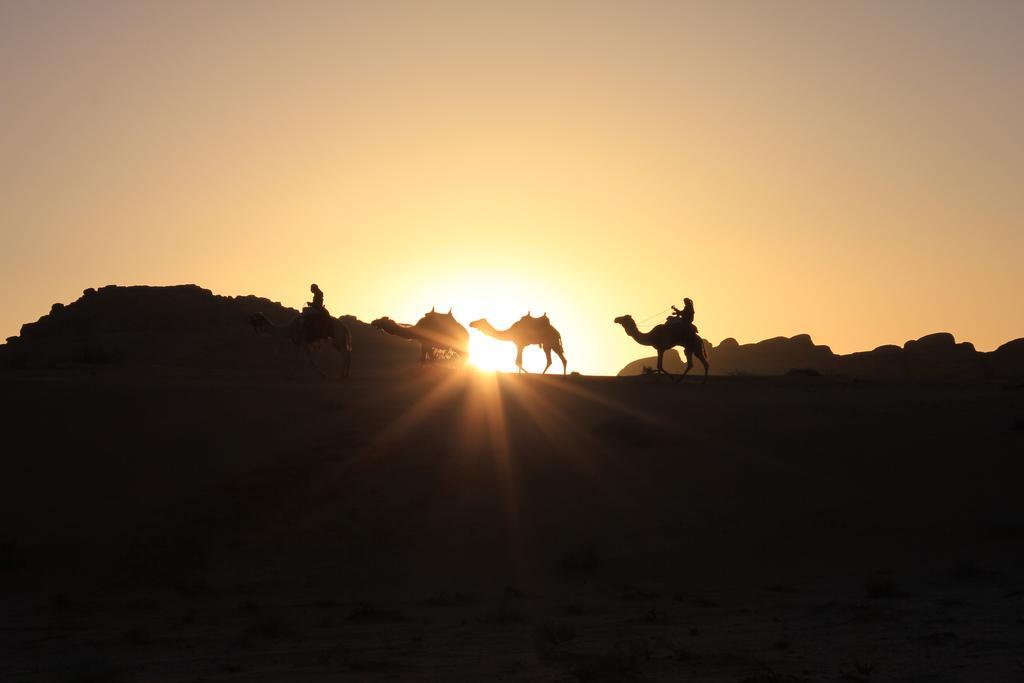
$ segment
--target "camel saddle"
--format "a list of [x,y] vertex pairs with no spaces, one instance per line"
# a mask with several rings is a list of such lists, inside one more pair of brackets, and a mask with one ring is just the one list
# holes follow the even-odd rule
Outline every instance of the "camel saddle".
[[305,307],[302,313],[302,323],[303,335],[307,344],[332,337],[334,333],[332,317],[326,308],[319,308]]
[[679,328],[686,329],[690,335],[695,336],[698,334],[698,328],[691,322],[687,322],[677,317],[668,317],[666,322],[674,328]]

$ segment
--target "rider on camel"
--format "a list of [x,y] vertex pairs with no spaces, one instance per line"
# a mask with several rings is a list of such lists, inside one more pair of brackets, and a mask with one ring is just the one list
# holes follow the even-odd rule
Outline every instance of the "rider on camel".
[[312,301],[308,302],[302,313],[307,340],[311,340],[330,335],[330,314],[324,305],[324,295],[316,283],[310,285],[310,290],[313,295]]
[[324,309],[324,295],[316,283],[310,285],[310,290],[313,294],[313,300],[306,305],[311,309],[318,310]]
[[697,328],[693,323],[695,312],[693,302],[690,298],[684,298],[684,305],[683,309],[679,309],[674,306],[671,306],[673,313],[667,318],[666,322],[673,324],[685,324],[691,329],[693,334],[697,334]]

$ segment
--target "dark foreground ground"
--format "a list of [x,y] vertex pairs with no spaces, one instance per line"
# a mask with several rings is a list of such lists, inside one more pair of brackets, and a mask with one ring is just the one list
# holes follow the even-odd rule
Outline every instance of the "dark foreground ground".
[[4,451],[0,489],[0,681],[308,681],[368,680],[1021,681],[1024,676],[1024,390],[999,384],[918,384],[844,381],[820,378],[713,378],[707,386],[655,384],[647,378],[495,377],[441,370],[339,383],[117,369],[0,375]]

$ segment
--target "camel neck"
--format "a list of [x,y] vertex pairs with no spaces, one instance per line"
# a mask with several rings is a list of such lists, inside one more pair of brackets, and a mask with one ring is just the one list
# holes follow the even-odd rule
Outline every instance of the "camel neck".
[[645,333],[641,332],[635,322],[631,322],[624,326],[627,334],[629,336],[639,343],[646,344],[649,339],[649,333]]
[[510,332],[511,328],[504,330],[499,330],[494,327],[490,323],[485,321],[483,325],[484,329],[480,330],[487,335],[495,339],[507,341],[511,339]]

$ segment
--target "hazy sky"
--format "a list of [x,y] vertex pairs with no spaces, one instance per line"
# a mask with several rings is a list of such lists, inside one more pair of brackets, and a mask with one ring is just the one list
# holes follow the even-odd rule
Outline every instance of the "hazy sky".
[[5,336],[90,286],[195,282],[223,294],[257,293],[296,307],[308,298],[308,283],[318,281],[333,312],[411,321],[433,305],[453,308],[464,323],[487,313],[499,325],[527,311],[547,312],[563,334],[571,370],[612,373],[644,352],[611,321],[626,311],[641,320],[690,295],[701,331],[714,343],[730,335],[744,342],[803,332],[843,353],[947,330],[987,351],[1024,332],[1024,2],[569,2],[68,2],[0,0],[0,332]]

